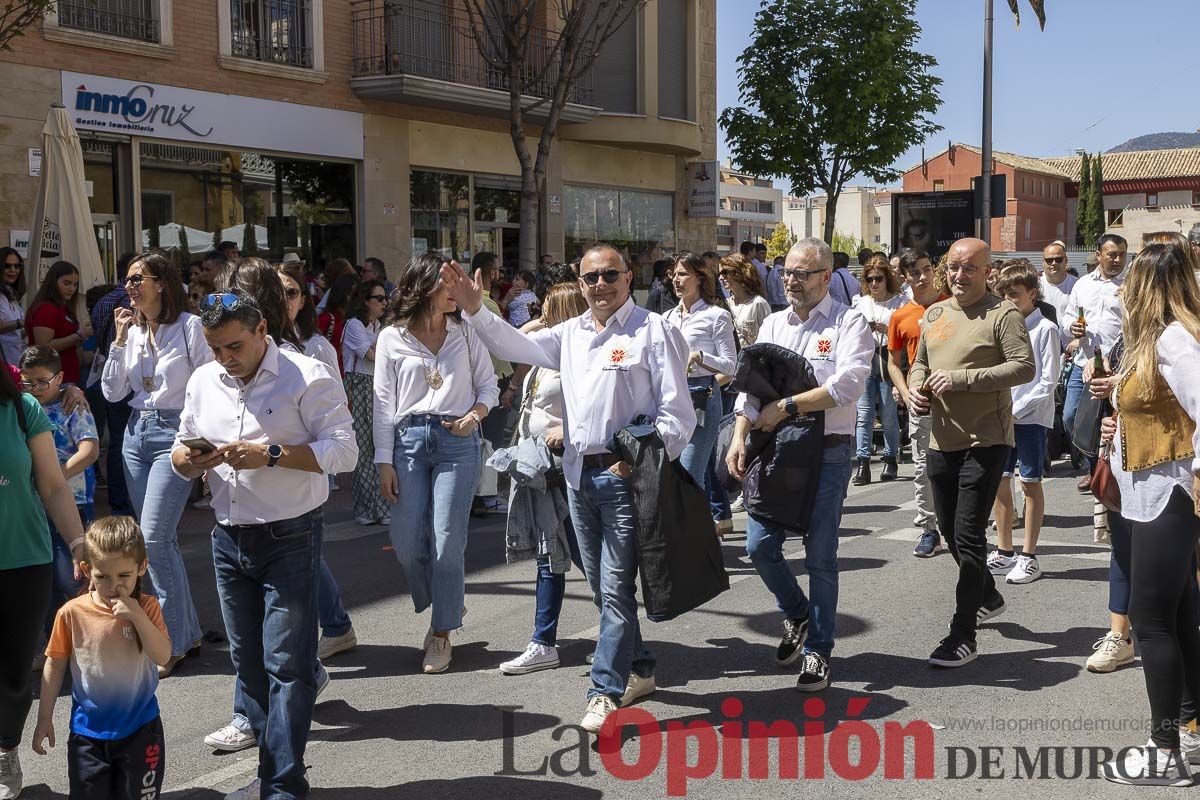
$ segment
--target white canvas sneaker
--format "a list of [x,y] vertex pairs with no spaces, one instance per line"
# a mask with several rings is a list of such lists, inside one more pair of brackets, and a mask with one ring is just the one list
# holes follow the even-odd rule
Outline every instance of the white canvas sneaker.
[[583,729],[591,733],[598,733],[609,715],[617,710],[617,706],[608,696],[598,695],[589,700],[585,715],[580,724]]
[[535,642],[530,642],[525,651],[517,657],[503,663],[498,667],[501,673],[509,675],[520,675],[542,670],[555,668],[559,666],[559,656],[555,647],[551,647]]

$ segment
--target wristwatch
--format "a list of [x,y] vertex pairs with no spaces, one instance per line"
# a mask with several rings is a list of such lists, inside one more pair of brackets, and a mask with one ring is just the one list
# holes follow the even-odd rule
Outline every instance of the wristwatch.
[[788,396],[784,402],[784,408],[789,415],[794,416],[798,414],[798,408],[794,398],[794,396]]
[[283,454],[283,449],[280,445],[274,444],[267,447],[268,458],[267,467],[275,467]]

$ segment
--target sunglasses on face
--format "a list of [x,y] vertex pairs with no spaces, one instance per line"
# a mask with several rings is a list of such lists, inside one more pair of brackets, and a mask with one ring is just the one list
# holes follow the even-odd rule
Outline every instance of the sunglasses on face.
[[147,279],[153,279],[154,276],[138,274],[136,275],[129,275],[125,280],[125,285],[128,286],[138,287]]
[[882,276],[872,276],[865,278],[865,281],[870,284],[881,283],[885,281],[885,278]]
[[23,270],[23,264],[19,263],[5,263],[4,268],[8,269]]
[[1064,257],[1053,257],[1049,258],[1044,258],[1044,263],[1051,265],[1060,265],[1066,262],[1068,260]]
[[286,297],[290,300],[293,300],[301,296],[302,293],[300,289],[294,288],[288,288],[284,289]]
[[588,286],[596,286],[602,278],[605,283],[610,285],[615,284],[618,279],[621,275],[625,274],[626,270],[611,270],[592,272],[582,274],[581,277]]
[[366,299],[370,300],[382,302],[386,302],[387,298],[385,294],[372,294]]

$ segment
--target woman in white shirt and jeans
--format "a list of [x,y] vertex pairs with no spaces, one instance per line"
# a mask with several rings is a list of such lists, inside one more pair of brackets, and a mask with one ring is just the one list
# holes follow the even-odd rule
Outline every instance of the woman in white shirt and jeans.
[[354,517],[358,525],[390,524],[388,506],[379,493],[379,472],[374,462],[373,429],[374,376],[376,344],[387,303],[387,294],[381,280],[369,280],[357,284],[347,307],[347,319],[342,338],[342,360],[346,392],[349,399],[359,451],[359,458],[354,474],[352,488]]
[[456,316],[457,306],[441,282],[441,259],[430,253],[415,256],[399,275],[390,310],[391,323],[378,336],[375,357],[374,443],[383,497],[397,507],[391,515],[390,536],[395,553],[405,572],[416,612],[432,607],[431,626],[424,643],[423,672],[430,674],[448,670],[451,654],[448,634],[461,626],[465,593],[464,562],[471,503],[481,466],[480,422],[498,400],[497,382],[489,354],[475,334]]
[[893,313],[908,301],[901,291],[899,280],[885,256],[875,255],[869,258],[862,271],[861,294],[854,298],[854,307],[866,318],[875,339],[875,354],[872,361],[872,370],[865,389],[858,402],[858,415],[856,428],[858,471],[853,481],[856,486],[871,483],[870,466],[875,417],[877,411],[883,425],[884,445],[882,481],[896,480],[897,472],[897,460],[900,450],[900,434],[897,406],[888,377],[887,365],[888,351],[888,326]]

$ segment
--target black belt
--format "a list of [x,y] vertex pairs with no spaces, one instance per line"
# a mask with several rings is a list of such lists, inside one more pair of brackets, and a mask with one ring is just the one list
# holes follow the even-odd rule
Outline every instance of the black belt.
[[583,456],[583,467],[591,469],[607,469],[622,460],[619,455],[609,452],[604,453],[588,455]]
[[850,444],[854,442],[854,436],[850,434],[826,434],[823,439],[823,445],[825,449],[833,448],[841,445]]

